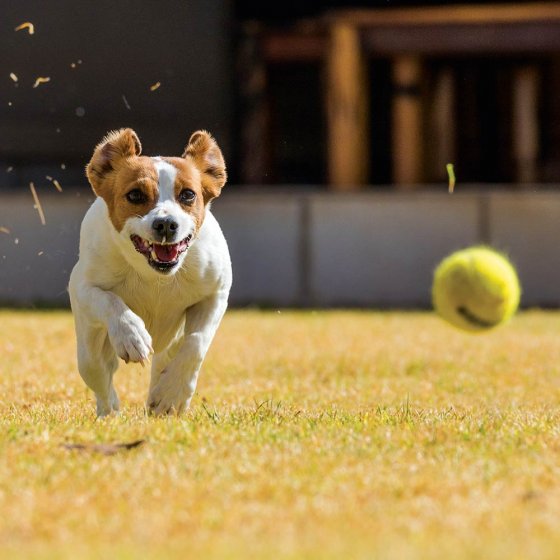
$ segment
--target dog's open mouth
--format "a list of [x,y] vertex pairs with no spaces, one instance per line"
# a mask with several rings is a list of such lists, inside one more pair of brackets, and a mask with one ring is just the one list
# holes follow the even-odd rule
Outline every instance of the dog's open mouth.
[[188,249],[192,238],[192,234],[177,243],[168,243],[162,244],[151,242],[136,235],[131,235],[131,239],[136,250],[147,258],[149,264],[154,268],[160,272],[167,272],[173,269],[178,263],[180,255]]

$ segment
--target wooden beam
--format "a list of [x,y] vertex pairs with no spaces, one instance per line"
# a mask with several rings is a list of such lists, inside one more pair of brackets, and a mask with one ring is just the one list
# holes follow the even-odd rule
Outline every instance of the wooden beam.
[[542,2],[538,3],[515,3],[499,5],[470,5],[421,7],[417,8],[369,9],[338,10],[326,19],[334,19],[342,23],[346,22],[354,25],[367,27],[378,26],[398,26],[439,24],[443,25],[462,24],[497,24],[542,21],[560,21],[560,2],[550,3]]
[[271,63],[296,62],[319,61],[323,60],[327,51],[327,39],[324,33],[320,30],[313,33],[305,33],[289,30],[291,31],[271,31],[263,34],[262,43],[262,55],[266,62]]
[[335,23],[330,29],[330,42],[327,60],[327,105],[329,182],[333,189],[342,191],[357,190],[369,180],[369,122],[367,73],[359,36],[357,31],[352,25]]
[[520,54],[554,53],[560,51],[560,22],[530,22],[499,26],[493,25],[447,24],[436,24],[420,26],[410,25],[370,27],[361,29],[364,47],[370,56],[393,56],[399,54],[413,53],[419,55],[455,55],[484,54],[494,56],[502,54]]
[[420,84],[422,68],[420,58],[412,56],[404,56],[395,59],[393,63],[393,84],[394,90],[392,112],[392,143],[393,165],[393,181],[401,188],[411,188],[422,181],[422,113]]
[[513,90],[513,150],[516,163],[516,179],[518,183],[534,183],[538,181],[537,170],[537,164],[539,149],[538,102],[539,78],[538,68],[534,66],[524,66],[514,71]]

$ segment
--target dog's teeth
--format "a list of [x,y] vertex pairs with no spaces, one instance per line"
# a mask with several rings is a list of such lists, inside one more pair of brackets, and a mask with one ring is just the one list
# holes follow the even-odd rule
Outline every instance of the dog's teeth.
[[157,260],[157,255],[154,249],[151,250],[151,255],[152,259]]

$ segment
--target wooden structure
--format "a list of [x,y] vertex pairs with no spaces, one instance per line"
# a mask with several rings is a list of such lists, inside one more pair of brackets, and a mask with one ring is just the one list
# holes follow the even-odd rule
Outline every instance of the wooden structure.
[[[411,8],[375,10],[363,9],[339,11],[327,15],[322,21],[299,30],[286,32],[269,31],[261,34],[261,54],[265,65],[289,61],[314,60],[323,61],[326,70],[327,84],[324,102],[327,109],[328,182],[334,190],[357,190],[369,181],[369,125],[375,126],[375,115],[368,116],[368,93],[370,85],[364,67],[369,57],[383,57],[391,60],[393,69],[392,136],[393,182],[404,188],[423,182],[423,145],[425,121],[421,99],[421,82],[424,59],[436,56],[497,56],[506,57],[560,53],[560,2],[523,4]],[[517,182],[534,182],[537,178],[536,165],[539,149],[538,110],[539,74],[535,67],[525,66],[515,73],[513,85],[513,124],[512,139]],[[434,127],[440,138],[430,149],[436,150],[435,158],[441,163],[453,157],[451,145],[454,125],[450,108],[453,104],[454,89],[452,77],[448,74],[440,77],[435,94],[440,107],[435,115]]]

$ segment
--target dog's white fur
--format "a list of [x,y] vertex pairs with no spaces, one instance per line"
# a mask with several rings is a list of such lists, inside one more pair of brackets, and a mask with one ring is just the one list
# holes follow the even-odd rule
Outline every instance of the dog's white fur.
[[137,252],[130,238],[131,233],[149,239],[152,219],[158,216],[172,216],[179,223],[181,239],[194,231],[194,223],[189,214],[175,201],[173,196],[174,166],[153,157],[158,174],[159,199],[152,210],[143,216],[129,218],[119,233],[110,220],[107,203],[99,196],[87,212],[81,227],[79,260],[71,274],[69,289],[77,336],[79,373],[96,395],[98,415],[102,416],[119,410],[119,401],[113,385],[113,375],[117,368],[119,356],[126,361],[143,362],[154,352],[151,368],[151,379],[147,404],[148,411],[157,414],[181,413],[188,406],[195,390],[201,365],[226,309],[232,276],[230,259],[226,242],[219,225],[207,205],[204,221],[189,249],[182,256],[175,274],[165,275],[148,266],[145,256]]

